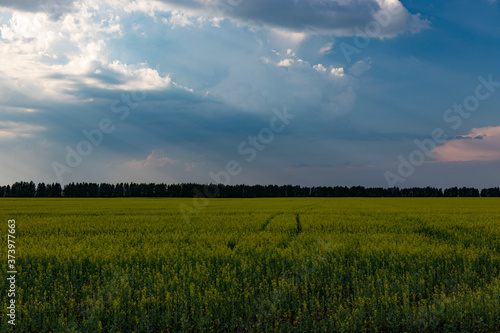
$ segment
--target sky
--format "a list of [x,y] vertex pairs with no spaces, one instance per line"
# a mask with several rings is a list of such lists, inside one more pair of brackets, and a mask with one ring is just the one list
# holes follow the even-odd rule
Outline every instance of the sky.
[[368,186],[393,187],[432,186],[436,187],[471,186],[479,188],[500,186],[500,68],[500,1],[294,0],[65,0],[0,0],[0,185],[18,181],[53,182],[124,182],[258,184],[288,184],[308,186]]

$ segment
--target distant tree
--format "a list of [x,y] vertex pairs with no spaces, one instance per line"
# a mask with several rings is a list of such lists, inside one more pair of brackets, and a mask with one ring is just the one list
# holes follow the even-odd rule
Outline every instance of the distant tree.
[[47,195],[47,188],[44,182],[37,184],[36,193],[36,197],[46,197]]
[[76,197],[76,184],[72,183],[65,185],[63,192],[65,197]]
[[154,196],[157,197],[166,197],[167,195],[167,188],[166,184],[162,184],[164,183],[160,184],[155,184],[154,187]]
[[[454,187],[443,190],[435,187],[392,188],[353,186],[354,187],[338,186],[305,187],[290,185],[250,185],[240,184],[234,185],[210,184],[211,187],[217,187],[217,197],[226,198],[302,197],[443,197],[500,197],[500,187],[481,189],[463,187],[461,188]],[[34,197],[60,197],[63,193],[64,197],[190,197],[205,196],[206,185],[193,183],[167,184],[161,183],[157,184],[153,183],[120,183],[116,184],[100,183],[71,183],[66,185],[63,192],[60,184],[56,183],[51,184],[39,183],[37,186],[32,182],[17,182],[12,185],[0,186],[0,197]]]
[[367,192],[365,187],[361,186],[353,186],[355,187],[351,187],[349,191],[349,195],[352,197],[365,197],[367,196]]
[[391,197],[400,197],[401,195],[400,189],[398,187],[395,187],[388,189],[389,195]]
[[479,197],[479,192],[477,189],[473,188],[468,188],[464,187],[460,189],[459,190],[459,196],[462,197]]
[[458,197],[459,195],[459,191],[457,187],[452,187],[454,188],[449,188],[444,190],[444,196],[447,197]]
[[124,184],[122,183],[118,184],[116,184],[113,195],[115,197],[123,197],[124,195]]
[[180,197],[180,194],[182,189],[180,184],[172,184],[174,185],[169,185],[167,189],[167,195],[170,197]]
[[154,195],[155,184],[153,183],[146,184],[144,183],[142,184],[141,185],[141,193],[143,197],[153,197]]
[[107,183],[101,183],[99,187],[99,196],[102,197],[113,197],[113,195],[115,191],[115,186]]
[[47,193],[49,197],[61,197],[62,193],[62,188],[60,184],[58,183],[53,183],[51,184],[47,184]]
[[130,184],[126,183],[123,185],[124,189],[124,196],[126,197],[130,197]]
[[11,196],[14,197],[34,197],[36,193],[36,188],[35,184],[32,180],[31,182],[17,182],[12,185],[11,192]]
[[89,183],[88,185],[87,192],[87,196],[90,197],[98,197],[100,189],[99,184],[95,183]]
[[496,188],[488,188],[482,189],[481,193],[481,197],[500,197],[500,188],[498,187],[494,187]]
[[134,183],[130,183],[130,196],[133,197],[141,197],[141,189],[139,185],[139,184]]

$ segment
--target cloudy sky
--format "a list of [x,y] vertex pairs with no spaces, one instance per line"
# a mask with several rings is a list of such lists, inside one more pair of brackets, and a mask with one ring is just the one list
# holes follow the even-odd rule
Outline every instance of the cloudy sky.
[[397,186],[470,186],[481,187],[499,186],[500,148],[500,1],[483,0],[472,1],[322,0],[39,0],[0,0],[0,185],[22,180],[53,182],[178,182],[267,184]]

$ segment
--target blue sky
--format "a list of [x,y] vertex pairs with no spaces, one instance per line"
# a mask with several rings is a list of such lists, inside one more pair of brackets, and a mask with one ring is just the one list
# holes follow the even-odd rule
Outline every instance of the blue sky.
[[21,180],[52,182],[209,182],[318,185],[411,186],[499,186],[500,148],[500,77],[499,66],[500,42],[500,2],[487,0],[471,1],[321,0],[168,0],[100,1],[89,0],[14,1],[0,0],[0,184],[8,184]]

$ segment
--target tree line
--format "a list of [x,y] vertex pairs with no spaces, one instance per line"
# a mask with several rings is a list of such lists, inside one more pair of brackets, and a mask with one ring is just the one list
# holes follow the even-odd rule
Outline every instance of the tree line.
[[[287,185],[210,185],[215,188],[214,197],[225,198],[252,198],[275,197],[500,197],[500,187],[479,190],[474,188],[458,187],[443,189],[431,187],[395,188],[383,188],[379,187],[367,188],[360,186],[347,187],[343,186],[335,186],[307,187]],[[0,186],[0,197],[195,197],[197,193],[203,193],[207,185],[188,183],[176,184],[136,183],[120,183],[116,184],[102,183],[70,183],[63,187],[58,183],[47,184],[43,183],[36,184],[32,182],[17,182],[12,185]]]

